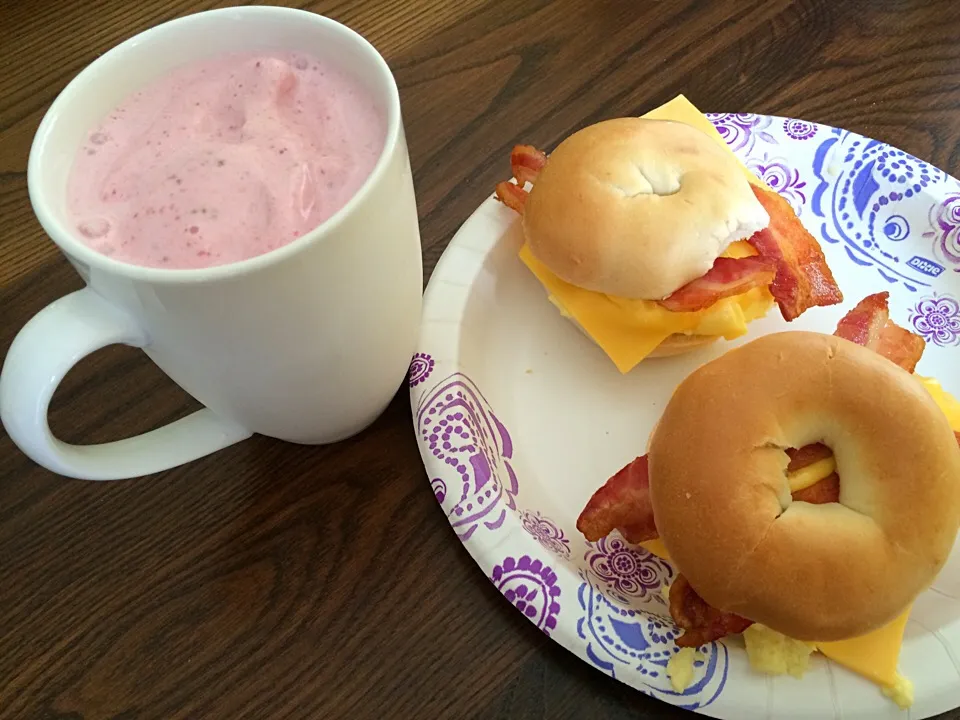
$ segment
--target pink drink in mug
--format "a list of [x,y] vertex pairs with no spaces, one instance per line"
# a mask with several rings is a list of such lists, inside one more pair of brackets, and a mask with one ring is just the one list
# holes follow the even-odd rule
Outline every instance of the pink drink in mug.
[[346,204],[370,174],[383,149],[386,127],[384,115],[357,80],[328,62],[303,53],[233,54],[186,64],[129,96],[89,133],[74,162],[68,185],[68,205],[81,239],[92,248],[121,261],[150,267],[201,268],[244,260],[276,249],[320,225]]
[[[313,13],[287,8],[250,6],[202,12],[159,25],[117,46],[82,71],[56,99],[38,128],[28,163],[28,189],[38,220],[87,285],[47,306],[24,326],[9,349],[0,378],[0,416],[11,439],[36,462],[62,475],[99,480],[135,477],[186,463],[258,433],[297,443],[330,443],[362,431],[385,409],[405,377],[419,329],[423,273],[416,203],[396,84],[386,62],[365,39],[339,23]],[[139,347],[171,378],[206,407],[185,418],[143,434],[101,445],[74,446],[54,438],[47,423],[48,404],[59,382],[79,359],[113,342]],[[190,108],[189,87],[203,68],[227,82],[211,82]],[[138,104],[161,115],[150,122],[133,110]],[[329,173],[338,177],[331,188],[316,179]],[[350,122],[333,125],[336,106]],[[119,109],[132,113],[127,119],[109,117]],[[241,175],[219,173],[235,164]],[[314,112],[323,102],[331,113]]]

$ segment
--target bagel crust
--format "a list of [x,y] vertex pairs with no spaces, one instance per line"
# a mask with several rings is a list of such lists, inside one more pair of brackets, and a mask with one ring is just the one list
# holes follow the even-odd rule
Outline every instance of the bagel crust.
[[724,250],[734,241],[745,239],[769,225],[769,215],[753,193],[738,161],[701,131],[683,123],[637,118],[618,118],[591,125],[571,135],[558,146],[540,172],[525,204],[522,223],[530,251],[560,279],[582,288],[624,298],[661,300],[687,283],[705,274]]
[[[929,585],[946,562],[960,526],[960,457],[956,439],[943,412],[914,377],[875,352],[835,336],[796,331],[763,336],[702,366],[678,386],[652,436],[649,447],[651,498],[659,532],[671,557],[699,595],[713,607],[745,617],[799,640],[828,641],[860,636],[892,621]],[[833,449],[840,478],[840,503],[817,505],[792,500],[786,477],[787,450],[820,441]]]

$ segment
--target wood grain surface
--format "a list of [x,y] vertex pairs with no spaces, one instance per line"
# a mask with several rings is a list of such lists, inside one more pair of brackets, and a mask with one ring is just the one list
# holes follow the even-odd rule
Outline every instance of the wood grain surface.
[[[672,718],[686,716],[594,671],[545,637],[500,597],[462,548],[435,501],[417,452],[405,388],[372,428],[350,441],[327,447],[303,447],[257,438],[160,476],[109,484],[65,480],[38,468],[0,435],[0,718]],[[508,173],[507,154],[517,140],[550,148],[574,129],[606,117],[641,113],[682,91],[704,110],[769,113],[831,123],[890,143],[960,175],[960,4],[952,0],[745,0],[737,2],[545,0],[336,0],[302,5],[344,22],[369,38],[387,58],[399,81],[415,177],[427,275],[459,225]],[[50,102],[74,75],[105,50],[153,24],[221,4],[199,0],[0,0],[0,350],[5,353],[18,329],[46,304],[82,283],[41,230],[27,201],[26,168],[31,137]],[[87,359],[72,372],[55,397],[51,424],[62,439],[84,443],[116,439],[161,425],[196,406],[138,351],[116,346]]]

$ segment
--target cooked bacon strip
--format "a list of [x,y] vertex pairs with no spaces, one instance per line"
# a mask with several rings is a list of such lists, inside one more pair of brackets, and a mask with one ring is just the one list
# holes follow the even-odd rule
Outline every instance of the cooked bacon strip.
[[888,298],[889,292],[881,292],[866,297],[862,300],[840,320],[834,335],[838,336],[872,350],[877,350],[881,335],[889,320]]
[[635,459],[620,470],[595,492],[578,518],[576,527],[588,541],[595,542],[617,529],[629,543],[638,543],[658,537],[650,498],[647,456],[643,455]]
[[832,305],[841,302],[843,297],[834,279],[816,239],[806,230],[788,202],[777,193],[753,186],[754,193],[770,215],[770,225],[748,239],[761,256],[774,260],[777,265],[777,274],[771,286],[771,293],[777,301],[785,320],[791,321],[811,307]]
[[678,574],[669,590],[669,604],[670,614],[679,627],[685,631],[675,642],[681,647],[698,647],[728,635],[742,632],[754,622],[734,614],[720,611],[707,604],[696,592],[682,574]]
[[922,337],[903,328],[889,319],[888,298],[890,293],[880,292],[866,297],[841,319],[834,334],[873,350],[892,361],[909,372],[913,372],[925,349],[925,342]]
[[528,194],[524,187],[527,182],[533,182],[546,163],[548,158],[543,152],[530,145],[518,145],[513,148],[510,158],[512,173],[517,182],[503,181],[497,184],[495,191],[498,199],[518,214],[522,214]]
[[509,181],[503,181],[498,183],[495,190],[497,198],[508,207],[519,214],[522,214],[528,193],[521,187]]
[[668,310],[676,312],[694,312],[711,306],[723,298],[743,293],[755,287],[766,286],[772,282],[776,273],[776,263],[771,259],[758,256],[737,258],[717,257],[713,266],[706,274],[686,284],[664,299],[659,304]]
[[814,463],[832,456],[832,451],[826,446],[820,443],[814,443],[798,449],[792,448],[785,450],[790,459],[787,469],[788,473],[802,469]]
[[823,504],[839,502],[840,482],[838,474],[835,472],[825,478],[810,486],[792,493],[792,500],[815,504]]
[[876,350],[881,355],[889,359],[907,371],[913,373],[925,349],[925,340],[920,336],[903,328],[889,319],[880,334]]
[[521,188],[528,182],[533,182],[547,162],[547,156],[541,151],[531,145],[518,145],[513,148],[510,158],[513,176]]

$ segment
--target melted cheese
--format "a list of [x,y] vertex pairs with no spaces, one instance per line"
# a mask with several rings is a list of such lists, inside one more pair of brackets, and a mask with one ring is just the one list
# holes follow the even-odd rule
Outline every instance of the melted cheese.
[[[611,359],[622,373],[627,373],[672,334],[685,334],[714,336],[732,340],[745,334],[749,322],[764,316],[774,303],[768,288],[755,288],[743,294],[723,299],[706,309],[696,312],[671,312],[652,301],[623,299],[582,289],[561,280],[535,258],[525,243],[520,252],[519,257],[548,291],[552,303],[567,317],[573,320]],[[737,159],[713,125],[691,102],[681,95],[642,117],[682,122],[699,128]],[[757,254],[745,240],[731,244],[724,256],[741,257]],[[745,175],[753,184],[770,189],[741,163]]]
[[789,484],[790,492],[794,493],[810,487],[831,474],[836,470],[836,463],[833,456],[815,462],[805,467],[787,474],[787,479]]
[[944,412],[952,428],[956,432],[960,432],[960,401],[945,391],[936,379],[919,376],[915,376],[925,388]]
[[[863,636],[841,641],[816,643],[817,650],[835,662],[861,675],[883,687],[885,693],[903,707],[912,702],[912,684],[897,673],[897,666],[904,629],[911,610],[909,606],[904,612],[889,624]],[[919,380],[943,410],[955,432],[960,432],[960,402],[944,390],[936,380],[917,376]],[[640,543],[643,548],[669,562],[670,557],[662,540],[656,539]],[[808,467],[821,466],[819,478],[812,473],[813,483],[833,472],[829,465],[821,465],[822,461]]]
[[[722,299],[708,308],[694,312],[676,312],[667,310],[654,301],[625,299],[590,291],[567,283],[556,276],[532,254],[525,243],[518,256],[547,290],[551,301],[563,315],[573,319],[606,353],[622,373],[627,373],[669,336],[676,333],[721,336],[729,340],[742,336],[747,332],[747,323],[765,315],[773,305],[774,300],[767,287],[755,288],[739,295]],[[743,257],[755,254],[755,250],[745,240],[731,244],[723,256]]]

